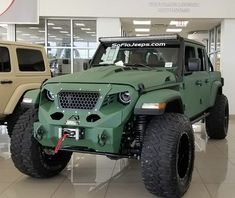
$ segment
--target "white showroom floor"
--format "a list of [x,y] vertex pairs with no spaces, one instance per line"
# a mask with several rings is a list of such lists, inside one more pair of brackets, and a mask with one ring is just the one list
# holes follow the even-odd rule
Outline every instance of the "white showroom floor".
[[[92,197],[97,198],[101,197],[110,198],[136,198],[155,197],[146,191],[141,180],[140,166],[138,161],[124,159],[116,161],[109,160],[108,158],[101,156],[78,154],[74,154],[71,161],[65,170],[57,177],[50,179],[34,179],[21,174],[14,166],[10,157],[9,148],[9,139],[6,133],[2,130],[0,133],[0,198],[76,198],[88,198]],[[194,172],[192,182],[189,190],[184,197],[191,198],[211,198],[209,197],[231,198],[235,198],[235,119],[230,122],[229,133],[227,139],[218,141],[207,140],[205,133],[204,126],[198,125],[194,125],[196,141],[196,156]]]

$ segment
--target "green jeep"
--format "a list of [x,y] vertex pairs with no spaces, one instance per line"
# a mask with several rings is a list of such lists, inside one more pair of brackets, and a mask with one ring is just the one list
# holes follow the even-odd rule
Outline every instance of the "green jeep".
[[194,137],[192,124],[201,120],[205,121],[208,136],[213,139],[222,139],[226,137],[228,128],[229,116],[228,100],[222,93],[223,81],[220,72],[214,71],[203,45],[197,42],[183,38],[177,35],[161,35],[146,37],[108,38],[101,38],[99,47],[90,63],[90,68],[82,72],[53,78],[45,82],[39,91],[30,91],[24,95],[23,104],[30,107],[19,119],[14,128],[11,141],[11,148],[12,158],[16,167],[23,173],[33,177],[45,178],[57,175],[65,168],[70,159],[72,152],[90,153],[104,155],[112,159],[127,158],[134,158],[141,161],[142,175],[146,187],[151,193],[165,197],[181,197],[188,189],[191,181],[194,164]]

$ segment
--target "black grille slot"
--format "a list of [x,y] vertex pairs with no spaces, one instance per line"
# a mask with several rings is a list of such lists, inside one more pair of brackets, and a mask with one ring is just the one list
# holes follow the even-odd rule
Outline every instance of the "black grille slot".
[[63,91],[58,94],[59,98],[59,104],[61,108],[66,109],[77,109],[88,110],[92,110],[96,105],[98,101],[99,97],[99,93],[97,92],[83,92],[67,91]]
[[112,95],[108,95],[106,96],[102,105],[104,107],[114,102],[116,98],[116,94],[110,94]]

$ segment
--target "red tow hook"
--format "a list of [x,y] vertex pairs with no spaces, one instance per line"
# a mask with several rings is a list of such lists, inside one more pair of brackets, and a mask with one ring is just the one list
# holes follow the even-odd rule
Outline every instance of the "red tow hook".
[[58,141],[57,145],[54,150],[55,155],[57,152],[58,154],[58,152],[60,149],[64,140],[70,135],[67,134],[63,134],[63,135]]

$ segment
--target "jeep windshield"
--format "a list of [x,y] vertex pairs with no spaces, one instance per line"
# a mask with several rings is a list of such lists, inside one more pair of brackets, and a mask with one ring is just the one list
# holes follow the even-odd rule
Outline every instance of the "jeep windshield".
[[160,42],[156,42],[151,42],[107,42],[101,43],[97,52],[95,55],[91,65],[91,67],[104,66],[108,66],[113,65],[127,67],[143,67],[152,69],[163,68],[172,68],[178,66],[179,54],[179,44],[168,44]]

